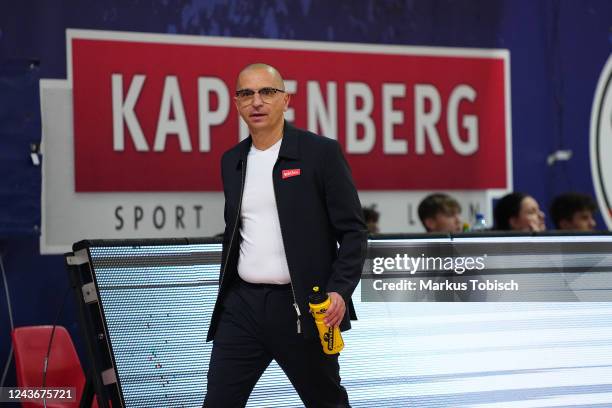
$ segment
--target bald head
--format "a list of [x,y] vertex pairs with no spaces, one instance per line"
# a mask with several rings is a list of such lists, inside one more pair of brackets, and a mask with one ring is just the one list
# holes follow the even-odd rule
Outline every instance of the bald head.
[[237,91],[242,88],[241,82],[241,78],[250,73],[257,71],[266,71],[270,75],[271,75],[274,83],[274,87],[283,90],[285,89],[283,80],[278,70],[272,66],[264,63],[255,63],[247,66],[241,70],[238,76],[236,87]]

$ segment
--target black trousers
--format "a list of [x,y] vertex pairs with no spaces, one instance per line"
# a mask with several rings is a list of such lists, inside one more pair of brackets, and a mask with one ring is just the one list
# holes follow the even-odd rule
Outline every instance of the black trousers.
[[346,390],[340,384],[338,355],[324,355],[319,339],[305,340],[302,334],[297,334],[296,312],[293,306],[293,296],[289,285],[255,285],[241,281],[232,287],[224,301],[222,314],[215,334],[208,374],[207,394],[204,403],[205,408],[226,408],[244,407],[255,384],[273,359],[278,363],[293,385],[306,407],[310,408],[343,407],[350,407]]

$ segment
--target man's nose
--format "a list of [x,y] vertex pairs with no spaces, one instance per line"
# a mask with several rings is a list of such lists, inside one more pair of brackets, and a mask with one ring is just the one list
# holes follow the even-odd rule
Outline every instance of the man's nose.
[[253,99],[252,104],[254,106],[259,106],[263,105],[263,100],[259,92],[258,92],[253,95]]

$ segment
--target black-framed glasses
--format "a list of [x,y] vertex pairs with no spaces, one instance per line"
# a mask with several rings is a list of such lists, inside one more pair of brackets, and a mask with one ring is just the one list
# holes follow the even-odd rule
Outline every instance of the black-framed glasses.
[[241,89],[236,91],[236,97],[241,104],[247,104],[252,102],[255,94],[258,93],[263,101],[264,103],[268,103],[274,98],[277,93],[285,93],[285,91],[283,90],[271,87],[265,87],[258,90],[246,89]]

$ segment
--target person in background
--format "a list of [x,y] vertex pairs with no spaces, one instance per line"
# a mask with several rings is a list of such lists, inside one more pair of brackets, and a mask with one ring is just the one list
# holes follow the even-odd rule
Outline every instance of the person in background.
[[560,230],[585,231],[591,231],[595,230],[596,224],[594,217],[597,207],[591,196],[585,194],[572,192],[558,195],[553,201],[550,208],[550,214],[556,228]]
[[376,209],[376,204],[372,204],[371,206],[362,208],[364,218],[369,234],[375,234],[379,233],[379,228],[378,224],[380,213]]
[[539,205],[535,199],[529,195],[521,192],[514,192],[506,195],[499,200],[494,209],[494,230],[533,232],[543,231],[546,229],[545,222],[545,215],[540,209]]
[[442,193],[433,193],[424,198],[419,205],[418,209],[418,213],[420,220],[427,232],[432,233],[457,233],[462,231],[463,225],[460,217],[461,207],[457,201],[449,195]]

